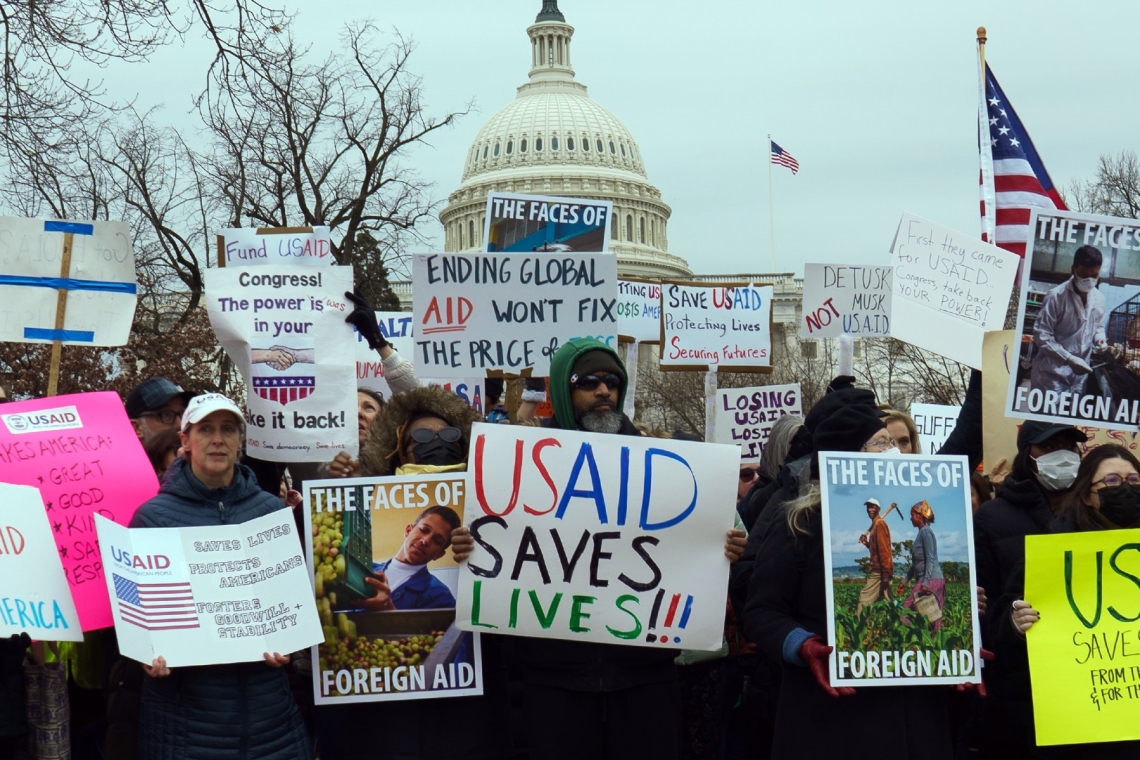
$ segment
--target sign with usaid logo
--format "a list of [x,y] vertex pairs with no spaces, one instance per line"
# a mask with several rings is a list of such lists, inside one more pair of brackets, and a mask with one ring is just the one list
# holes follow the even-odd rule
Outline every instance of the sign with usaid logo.
[[55,430],[82,428],[83,424],[75,406],[66,406],[57,408],[24,413],[5,414],[0,417],[10,434],[38,433]]

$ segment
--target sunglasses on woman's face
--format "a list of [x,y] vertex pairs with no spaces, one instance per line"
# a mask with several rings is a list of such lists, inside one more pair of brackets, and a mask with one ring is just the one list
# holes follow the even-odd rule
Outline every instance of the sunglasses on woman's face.
[[620,391],[623,382],[620,376],[615,373],[609,373],[602,375],[588,375],[578,378],[572,385],[573,388],[586,391],[593,391],[601,384],[605,384],[607,389]]
[[409,434],[410,439],[418,443],[427,443],[438,437],[440,439],[446,442],[457,442],[461,439],[462,435],[461,431],[456,427],[448,426],[437,431],[426,428],[419,428],[412,430]]

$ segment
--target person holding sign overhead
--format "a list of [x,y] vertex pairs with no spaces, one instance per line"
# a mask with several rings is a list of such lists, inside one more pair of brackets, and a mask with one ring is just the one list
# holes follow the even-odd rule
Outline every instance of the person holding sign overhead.
[[[265,652],[263,662],[168,669],[162,655],[144,667],[147,676],[142,689],[139,747],[142,760],[171,760],[188,757],[240,757],[244,760],[310,760],[313,755],[297,704],[292,697],[283,668],[290,656]],[[244,425],[241,410],[227,397],[211,393],[192,398],[181,418],[181,442],[185,453],[171,464],[157,496],[142,505],[131,519],[130,528],[169,528],[243,523],[275,512],[283,507],[278,497],[260,490],[252,470],[236,461],[241,450]]]

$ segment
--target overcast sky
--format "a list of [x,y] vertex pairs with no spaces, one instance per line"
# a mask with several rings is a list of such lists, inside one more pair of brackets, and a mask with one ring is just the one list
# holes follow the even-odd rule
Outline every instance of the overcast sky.
[[[802,273],[804,262],[883,263],[901,212],[910,211],[971,234],[978,234],[977,133],[978,79],[975,28],[988,28],[987,60],[1030,133],[1057,186],[1092,176],[1099,154],[1135,148],[1140,132],[1139,64],[1125,32],[1140,27],[1140,3],[1128,0],[1086,2],[961,0],[936,5],[892,0],[787,3],[776,12],[762,3],[723,0],[701,3],[563,0],[558,4],[575,31],[571,50],[578,80],[628,126],[640,146],[649,177],[672,208],[670,251],[687,259],[696,273],[772,271],[769,247],[767,133],[800,161],[799,175],[773,166],[777,271]],[[344,22],[367,17],[416,39],[413,69],[422,75],[428,106],[441,113],[475,98],[477,110],[413,155],[413,162],[442,199],[459,184],[464,156],[483,123],[513,99],[530,66],[527,33],[542,0],[379,0],[295,0],[296,35],[330,51]],[[170,48],[118,86],[137,88],[144,103],[164,101],[174,117],[186,111],[191,93],[201,87],[201,48]],[[442,247],[442,228],[436,223],[432,237]]]

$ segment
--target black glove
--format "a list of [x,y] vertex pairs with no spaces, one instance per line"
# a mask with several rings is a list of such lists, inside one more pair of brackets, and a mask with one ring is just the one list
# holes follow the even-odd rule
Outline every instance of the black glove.
[[368,342],[370,348],[377,351],[389,345],[386,339],[381,332],[373,310],[361,296],[353,292],[345,292],[345,297],[354,304],[354,310],[345,318],[346,322],[353,325],[357,330]]

